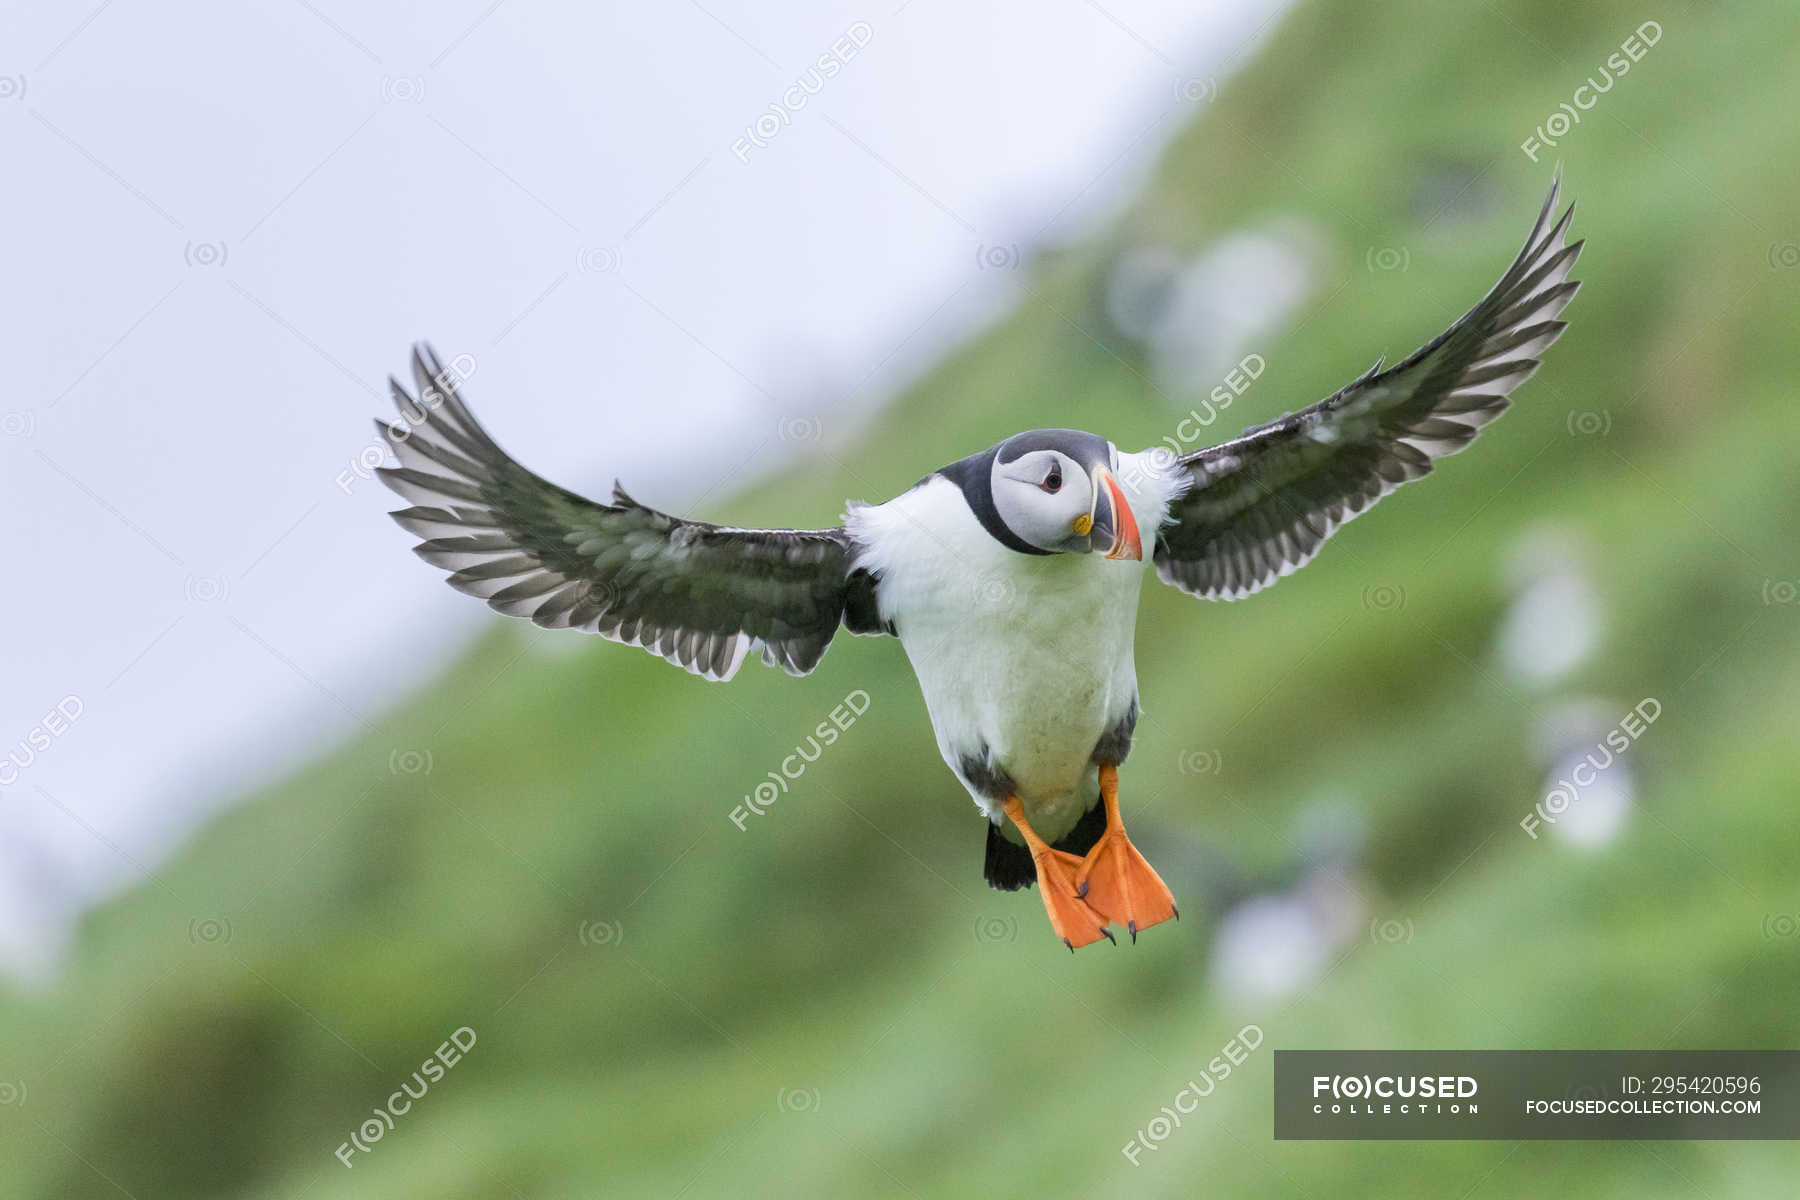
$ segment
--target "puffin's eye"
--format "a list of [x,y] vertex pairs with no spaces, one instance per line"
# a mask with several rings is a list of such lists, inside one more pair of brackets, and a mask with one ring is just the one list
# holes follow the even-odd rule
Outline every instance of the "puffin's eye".
[[1051,466],[1050,471],[1039,486],[1046,492],[1052,494],[1057,493],[1062,486],[1063,480],[1059,464]]

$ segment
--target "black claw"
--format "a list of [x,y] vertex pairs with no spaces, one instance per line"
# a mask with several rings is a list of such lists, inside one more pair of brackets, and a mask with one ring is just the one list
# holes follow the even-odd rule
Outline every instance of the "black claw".
[[1171,907],[1174,914],[1175,919],[1179,920],[1180,918],[1178,907],[1171,903]]
[[1074,949],[1071,940],[1066,937],[1062,939],[1065,945],[1073,955]]
[[1078,897],[1084,899],[1089,889],[1089,881],[1083,881],[1077,885],[1076,893]]
[[1116,939],[1107,927],[1101,927],[1100,932],[1106,936],[1109,941],[1116,946]]
[[1137,928],[1134,919],[1128,923],[1128,928],[1131,936],[1132,942],[1135,946],[1137,935]]

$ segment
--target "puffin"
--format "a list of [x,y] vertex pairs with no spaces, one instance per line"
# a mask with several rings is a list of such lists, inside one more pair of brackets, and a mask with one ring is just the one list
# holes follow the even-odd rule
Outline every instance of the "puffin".
[[410,357],[416,396],[389,378],[401,421],[375,423],[399,464],[379,468],[380,478],[411,505],[391,514],[453,586],[507,615],[638,646],[707,681],[729,681],[750,655],[798,677],[818,666],[837,630],[896,639],[915,673],[941,756],[985,819],[984,880],[1003,892],[1037,886],[1053,932],[1071,951],[1179,916],[1171,890],[1126,835],[1118,783],[1140,713],[1133,643],[1140,589],[1147,574],[1196,598],[1230,601],[1253,595],[1308,563],[1339,528],[1466,445],[1502,411],[1567,325],[1557,318],[1580,286],[1568,276],[1584,242],[1567,242],[1573,203],[1557,219],[1558,175],[1522,248],[1494,288],[1443,332],[1391,368],[1378,361],[1333,395],[1221,443],[1182,454],[1165,445],[1133,454],[1094,432],[1059,428],[1022,431],[935,471],[885,503],[849,502],[836,528],[746,529],[681,518],[641,504],[616,484],[609,503],[591,500],[539,477],[506,453],[475,419],[460,392],[465,380],[420,343]]

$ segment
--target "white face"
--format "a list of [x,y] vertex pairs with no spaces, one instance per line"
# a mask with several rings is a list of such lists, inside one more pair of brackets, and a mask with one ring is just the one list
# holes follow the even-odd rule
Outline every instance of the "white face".
[[1088,552],[1092,545],[1090,537],[1096,489],[1086,470],[1068,455],[1051,448],[1029,452],[1010,462],[995,461],[992,479],[992,496],[995,509],[1006,526],[1019,538],[1040,550]]

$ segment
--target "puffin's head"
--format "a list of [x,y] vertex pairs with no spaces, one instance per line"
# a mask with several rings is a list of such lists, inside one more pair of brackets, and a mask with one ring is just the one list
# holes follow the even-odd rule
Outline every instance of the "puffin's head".
[[1142,559],[1139,530],[1129,504],[1114,475],[1118,456],[1113,444],[1096,435],[1066,428],[1020,432],[993,449],[988,481],[994,513],[1007,532],[1036,551],[1047,553],[1101,553],[1109,559]]

